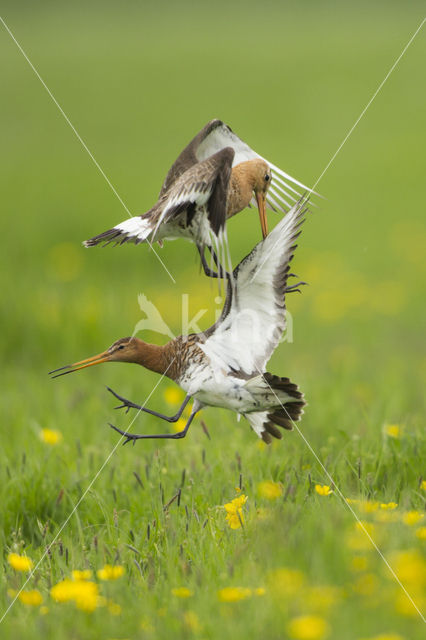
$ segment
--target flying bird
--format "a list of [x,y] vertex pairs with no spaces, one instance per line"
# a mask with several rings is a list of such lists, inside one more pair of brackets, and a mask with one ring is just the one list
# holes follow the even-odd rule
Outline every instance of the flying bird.
[[[263,238],[268,234],[266,207],[285,213],[301,196],[293,186],[300,186],[305,192],[311,190],[259,155],[245,143],[223,122],[216,119],[208,123],[184,149],[170,169],[162,186],[158,200],[148,212],[128,219],[83,243],[87,247],[108,243],[122,244],[129,242],[137,244],[181,237],[191,240],[196,244],[205,273],[213,278],[224,276],[223,262],[232,270],[226,235],[226,220],[252,204],[257,204]],[[219,274],[208,265],[205,255],[205,247],[208,247]]]
[[183,430],[172,434],[133,434],[110,425],[126,438],[125,442],[151,438],[164,438],[179,439],[185,436],[195,415],[206,405],[226,408],[244,416],[258,436],[268,443],[274,438],[281,438],[282,434],[278,427],[290,430],[303,413],[304,398],[298,387],[287,378],[274,375],[266,371],[266,364],[276,347],[285,328],[285,294],[296,289],[301,283],[288,285],[289,271],[301,225],[307,210],[307,199],[302,198],[263,241],[259,242],[251,252],[233,271],[234,283],[227,282],[227,294],[221,318],[205,332],[176,337],[163,346],[147,343],[135,337],[121,338],[103,353],[51,372],[56,377],[105,362],[123,362],[136,363],[173,380],[187,393],[186,398],[176,415],[170,417],[134,403],[109,390],[122,404],[116,408],[136,409],[158,417],[169,422],[177,422],[191,398],[193,403],[190,415]]

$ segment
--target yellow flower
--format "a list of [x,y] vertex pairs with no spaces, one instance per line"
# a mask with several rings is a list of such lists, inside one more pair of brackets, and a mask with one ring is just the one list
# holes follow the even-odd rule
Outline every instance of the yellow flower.
[[421,485],[420,483],[420,488],[425,491],[426,491],[426,480],[422,480]]
[[247,500],[247,496],[241,494],[230,502],[225,504],[224,507],[227,513],[226,519],[231,529],[236,529],[240,528],[243,523],[244,525],[244,520],[242,508]]
[[24,572],[25,571],[30,571],[33,567],[33,561],[29,557],[20,555],[15,553],[10,553],[8,556],[8,562],[12,568],[18,571]]
[[19,593],[18,598],[23,604],[30,606],[38,606],[42,603],[43,599],[41,593],[37,589],[33,590],[23,590]]
[[123,576],[125,572],[125,568],[120,565],[113,566],[106,564],[103,568],[97,571],[97,575],[99,579],[107,581],[108,580],[114,580],[119,578]]
[[181,404],[183,399],[183,394],[180,389],[176,387],[171,386],[166,388],[163,394],[164,400],[170,405],[174,405]]
[[412,586],[419,587],[426,581],[426,563],[420,553],[416,549],[397,552],[391,556],[390,563],[399,579],[404,584],[408,584]]
[[346,541],[349,548],[355,551],[365,551],[374,548],[374,546],[370,539],[370,537],[377,542],[377,533],[374,524],[363,521],[358,521],[355,526],[355,530],[348,533],[346,537]]
[[267,590],[263,587],[258,587],[253,590],[254,595],[258,596],[262,596],[265,595],[266,591]]
[[41,615],[45,615],[48,614],[49,610],[50,609],[46,606],[41,606],[39,610],[39,612]]
[[258,486],[258,493],[260,497],[265,498],[269,500],[274,500],[280,497],[283,492],[282,485],[278,483],[270,481],[261,481]]
[[346,502],[349,504],[359,504],[360,501],[357,499],[346,498]]
[[326,611],[340,599],[340,590],[336,587],[325,585],[317,585],[307,589],[303,598],[309,608],[317,612]]
[[183,430],[187,422],[187,418],[181,417],[174,423],[172,423],[172,428],[175,433],[177,433]]
[[78,580],[82,581],[86,580],[90,580],[91,577],[93,572],[90,570],[73,570],[72,573],[72,579],[74,580]]
[[420,539],[421,540],[426,540],[426,527],[420,527],[420,528],[416,530],[416,537]]
[[366,570],[368,566],[368,562],[366,557],[364,556],[354,556],[351,562],[351,569],[355,572],[359,572],[364,571]]
[[187,628],[189,630],[193,632],[197,632],[201,630],[201,625],[199,619],[197,615],[194,611],[189,610],[184,612],[183,616],[183,620],[184,624]]
[[388,435],[388,436],[396,439],[400,438],[401,434],[401,429],[399,425],[386,425],[385,426],[384,430],[386,435]]
[[365,513],[372,513],[378,510],[379,506],[379,503],[374,501],[370,501],[366,500],[368,501],[361,501],[359,505],[360,510]]
[[89,612],[93,611],[104,603],[99,594],[99,589],[96,583],[84,580],[75,580],[65,579],[51,588],[50,593],[52,598],[57,602],[65,602],[74,601],[78,608]]
[[411,595],[412,599],[408,598],[408,597],[403,591],[398,591],[395,600],[395,608],[397,612],[403,615],[408,616],[418,619],[419,611],[423,611],[426,604],[426,599],[420,594],[416,593],[414,596],[412,592]]
[[62,435],[60,431],[45,428],[41,430],[39,435],[41,440],[45,443],[49,445],[53,446],[59,443],[62,439]]
[[392,502],[388,502],[390,503],[382,503],[380,504],[380,508],[384,510],[393,510],[397,508],[398,504],[399,503]]
[[370,596],[374,594],[377,590],[379,585],[377,577],[371,573],[365,573],[360,576],[353,585],[354,591],[359,594],[365,596]]
[[187,598],[192,596],[193,595],[193,591],[186,587],[176,587],[178,588],[174,588],[171,590],[173,595],[180,598]]
[[324,618],[312,615],[305,615],[292,619],[287,627],[288,632],[291,637],[297,640],[320,640],[329,632],[329,626]]
[[319,495],[323,496],[327,496],[332,494],[333,492],[330,488],[330,487],[326,485],[322,485],[316,484],[315,486],[315,490]]
[[268,576],[269,590],[272,594],[277,596],[281,600],[284,598],[292,596],[304,589],[305,578],[302,572],[296,569],[284,568],[272,570]]
[[420,513],[421,512],[415,510],[411,510],[403,514],[402,520],[406,525],[411,526],[416,525],[424,516],[424,514]]
[[110,615],[119,616],[122,612],[122,607],[118,604],[114,602],[110,599],[107,604],[108,608],[108,611],[112,614]]
[[222,589],[217,592],[218,598],[220,602],[229,602],[227,603],[235,602],[246,599],[252,595],[252,591],[248,588],[238,587],[227,587]]

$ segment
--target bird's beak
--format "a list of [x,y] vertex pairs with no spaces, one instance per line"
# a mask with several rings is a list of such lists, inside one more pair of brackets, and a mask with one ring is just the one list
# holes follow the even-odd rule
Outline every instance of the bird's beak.
[[[111,359],[111,354],[107,351],[106,351],[95,356],[89,358],[57,369],[48,373],[54,378],[88,367],[106,362]],[[62,373],[57,373],[58,371],[62,371]]]
[[256,192],[256,197],[258,208],[259,213],[260,221],[263,237],[264,240],[268,234],[268,228],[266,212],[266,194],[263,192]]

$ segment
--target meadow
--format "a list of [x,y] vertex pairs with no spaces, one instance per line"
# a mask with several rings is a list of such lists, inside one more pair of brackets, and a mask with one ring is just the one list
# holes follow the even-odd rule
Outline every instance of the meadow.
[[[195,247],[181,242],[166,243],[159,252],[175,283],[146,246],[84,250],[80,242],[127,218],[125,210],[6,31],[0,23],[0,178],[2,221],[0,288],[2,294],[0,500],[0,637],[35,640],[215,638],[293,640],[416,640],[424,637],[426,571],[425,358],[424,348],[426,199],[424,166],[426,91],[424,82],[425,36],[423,28],[316,187],[325,197],[305,222],[293,269],[310,284],[288,298],[293,338],[279,346],[267,370],[292,379],[304,390],[308,404],[300,427],[269,447],[260,442],[244,420],[221,409],[205,409],[195,420],[185,440],[121,446],[108,421],[127,429],[135,416],[118,412],[105,387],[157,410],[173,414],[184,396],[170,381],[128,364],[105,365],[52,381],[47,371],[102,351],[118,338],[129,335],[144,317],[137,300],[140,293],[153,303],[174,334],[182,329],[182,308],[208,328],[221,306],[217,288],[200,273]],[[307,184],[314,184],[423,18],[421,3],[266,2],[224,3],[3,3],[3,18],[132,214],[147,210],[155,200],[166,172],[180,150],[210,118],[220,117],[257,151]],[[261,237],[256,214],[251,209],[231,220],[228,231],[235,265]],[[134,432],[160,432],[164,425],[146,414],[132,422]],[[168,337],[153,331],[141,331],[144,340],[164,343]]]

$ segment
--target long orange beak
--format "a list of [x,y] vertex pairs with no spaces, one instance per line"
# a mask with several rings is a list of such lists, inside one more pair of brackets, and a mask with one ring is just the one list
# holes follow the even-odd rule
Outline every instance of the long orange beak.
[[264,240],[268,234],[268,226],[266,212],[266,197],[265,193],[261,192],[256,192],[256,197],[258,208],[260,221],[263,237]]
[[[111,358],[111,354],[107,351],[104,352],[90,358],[68,365],[59,368],[48,373],[54,378],[71,373],[78,370],[109,361]],[[57,373],[58,371],[62,371],[62,373]],[[66,371],[63,370],[66,369]]]

